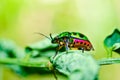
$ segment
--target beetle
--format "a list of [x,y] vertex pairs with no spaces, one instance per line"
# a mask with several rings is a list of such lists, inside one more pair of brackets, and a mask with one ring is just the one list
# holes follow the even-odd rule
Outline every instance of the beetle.
[[58,52],[61,48],[65,47],[67,53],[69,49],[73,49],[74,48],[78,50],[82,50],[82,52],[87,51],[94,50],[94,49],[91,43],[85,35],[81,33],[77,32],[63,32],[59,34],[53,38],[51,33],[50,36],[51,37],[48,37],[43,34],[39,33],[40,34],[46,37],[51,40],[51,43],[56,44],[58,44],[58,46],[56,50],[56,53],[54,57],[56,56]]

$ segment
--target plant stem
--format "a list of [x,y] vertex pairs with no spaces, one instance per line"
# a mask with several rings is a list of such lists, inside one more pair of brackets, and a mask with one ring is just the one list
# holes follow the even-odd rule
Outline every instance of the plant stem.
[[28,61],[21,60],[19,59],[10,58],[6,58],[4,59],[0,59],[0,63],[3,64],[13,64],[22,66],[33,67],[43,67],[41,68],[45,67],[43,68],[48,68],[48,65],[49,59],[44,58],[36,59],[31,59]]
[[120,63],[120,58],[106,58],[99,60],[96,62],[100,65],[108,65],[113,64]]

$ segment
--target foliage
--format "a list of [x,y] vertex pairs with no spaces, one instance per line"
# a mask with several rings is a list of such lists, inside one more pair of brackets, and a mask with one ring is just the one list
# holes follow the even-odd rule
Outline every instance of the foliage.
[[[22,76],[26,76],[30,74],[37,73],[45,73],[45,74],[53,72],[56,78],[56,74],[55,73],[56,71],[61,73],[62,74],[67,76],[68,80],[75,80],[73,79],[80,80],[98,80],[99,68],[100,66],[104,65],[120,63],[120,58],[104,58],[99,60],[95,60],[92,56],[91,52],[87,52],[86,50],[83,54],[80,50],[69,50],[67,54],[64,50],[60,51],[59,50],[59,54],[53,58],[55,51],[57,45],[55,45],[51,44],[49,40],[46,39],[42,41],[26,46],[25,50],[17,46],[13,41],[4,39],[1,39],[0,42],[0,63],[5,65],[10,68],[18,74]],[[109,52],[116,51],[114,52],[120,53],[120,33],[118,29],[115,29],[113,33],[104,40],[104,44],[108,52],[108,55],[111,56],[113,55]],[[58,79],[60,78],[57,75]]]
[[113,33],[111,35],[107,36],[105,40],[104,39],[104,44],[106,49],[108,52],[108,57],[112,57],[112,51],[116,52],[120,54],[120,31],[117,29],[115,29]]

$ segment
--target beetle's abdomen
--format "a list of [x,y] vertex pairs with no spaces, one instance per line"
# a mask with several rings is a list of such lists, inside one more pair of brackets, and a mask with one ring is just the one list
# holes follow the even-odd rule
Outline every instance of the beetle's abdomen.
[[87,40],[75,39],[73,39],[73,42],[71,47],[81,49],[85,49],[83,50],[89,51],[94,48],[92,47],[91,43]]

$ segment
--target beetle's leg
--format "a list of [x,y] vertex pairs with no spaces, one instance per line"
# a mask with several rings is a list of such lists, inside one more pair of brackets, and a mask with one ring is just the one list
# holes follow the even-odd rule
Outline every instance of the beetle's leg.
[[82,47],[78,48],[78,50],[82,50],[82,53],[84,53],[84,48],[80,48]]
[[81,48],[82,52],[83,54],[84,52],[84,48]]
[[55,56],[54,54],[53,58],[57,55],[59,50],[63,47],[62,45],[58,45],[57,50],[56,48]]
[[82,53],[84,53],[84,49],[83,48]]
[[66,39],[65,42],[66,53],[68,53],[69,47],[69,39]]
[[65,46],[66,50],[67,54],[69,49],[68,45],[69,45],[67,41]]
[[92,47],[93,52],[94,50],[94,48]]

